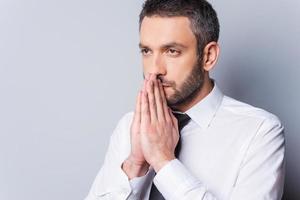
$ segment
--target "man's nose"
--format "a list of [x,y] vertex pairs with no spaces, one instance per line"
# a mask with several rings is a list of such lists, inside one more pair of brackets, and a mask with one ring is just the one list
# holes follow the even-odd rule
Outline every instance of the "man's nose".
[[157,56],[153,56],[153,60],[151,65],[152,65],[149,72],[150,73],[158,75],[156,76],[161,75],[165,75],[166,73],[166,68],[164,60],[162,55],[155,55]]

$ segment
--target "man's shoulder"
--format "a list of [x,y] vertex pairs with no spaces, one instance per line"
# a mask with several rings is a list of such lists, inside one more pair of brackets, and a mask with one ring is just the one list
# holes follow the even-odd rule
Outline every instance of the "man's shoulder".
[[113,132],[111,136],[114,141],[119,141],[120,146],[122,144],[127,145],[126,141],[129,141],[130,137],[130,128],[133,117],[134,112],[128,112],[124,114],[123,114],[121,118],[120,118],[116,124],[116,127],[115,127]]
[[261,121],[265,123],[270,123],[274,125],[281,125],[280,119],[274,114],[262,108],[257,107],[252,105],[227,96],[224,96],[222,104],[222,109],[231,114],[237,116],[250,119],[255,119]]
[[134,113],[133,111],[129,111],[124,114],[122,116],[119,120],[117,124],[117,127],[123,129],[121,130],[125,130],[129,129],[129,128],[131,124],[133,119]]
[[124,114],[122,116],[119,121],[119,122],[124,123],[128,123],[132,121],[133,120],[134,112],[133,111],[129,111]]

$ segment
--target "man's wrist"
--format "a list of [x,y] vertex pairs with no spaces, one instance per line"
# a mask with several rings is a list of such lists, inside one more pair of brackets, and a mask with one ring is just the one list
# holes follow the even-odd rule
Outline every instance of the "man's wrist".
[[136,177],[140,177],[145,175],[148,172],[149,168],[149,164],[146,162],[136,162],[133,160],[129,158],[128,158],[123,162],[122,167],[122,169],[126,174],[128,176],[129,180]]
[[159,173],[157,172],[171,161],[177,158],[174,157],[176,156],[172,156],[167,158],[166,158],[159,161],[153,163],[152,166],[156,173]]

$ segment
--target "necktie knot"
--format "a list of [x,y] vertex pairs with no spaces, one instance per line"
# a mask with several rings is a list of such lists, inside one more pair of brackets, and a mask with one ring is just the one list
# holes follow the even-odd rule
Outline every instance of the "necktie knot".
[[180,113],[174,112],[173,114],[177,119],[178,123],[178,127],[179,133],[186,124],[187,126],[187,124],[190,120],[191,119],[188,115],[184,113]]

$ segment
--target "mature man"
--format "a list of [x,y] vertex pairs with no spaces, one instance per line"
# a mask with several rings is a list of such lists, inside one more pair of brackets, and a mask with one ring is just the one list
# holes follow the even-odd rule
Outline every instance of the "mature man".
[[263,110],[235,100],[222,94],[215,81],[209,77],[209,72],[216,64],[219,54],[218,38],[219,34],[219,23],[216,13],[210,4],[204,0],[148,0],[144,3],[140,18],[140,47],[143,59],[144,79],[143,86],[137,98],[135,111],[127,114],[120,120],[111,137],[109,146],[104,163],[97,176],[88,195],[85,200],[108,199],[141,199],[202,200],[221,199],[244,200],[270,200],[281,199],[284,180],[284,142],[283,127],[277,117]]

